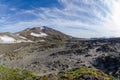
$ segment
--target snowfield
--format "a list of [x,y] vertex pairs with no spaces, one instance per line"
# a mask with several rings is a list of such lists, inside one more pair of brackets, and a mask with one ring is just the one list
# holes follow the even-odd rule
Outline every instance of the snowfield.
[[1,39],[2,43],[14,43],[16,40],[14,38],[4,35],[5,36],[0,36],[0,41]]
[[29,34],[35,37],[44,37],[49,36],[45,33],[43,33],[41,32],[40,34],[34,33],[33,32]]

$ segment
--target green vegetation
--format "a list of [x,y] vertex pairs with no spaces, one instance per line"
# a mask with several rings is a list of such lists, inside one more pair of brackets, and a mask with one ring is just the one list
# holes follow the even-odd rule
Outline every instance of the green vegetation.
[[59,72],[57,75],[53,75],[53,77],[45,76],[43,76],[41,80],[88,80],[86,79],[93,80],[118,80],[114,78],[115,77],[109,76],[107,75],[102,72],[102,71],[90,68],[86,67],[79,67],[81,68],[77,68],[69,70],[64,72]]
[[33,72],[25,70],[20,69],[16,69],[8,68],[4,66],[0,66],[0,80],[37,80],[38,77],[33,74]]
[[39,77],[41,76],[36,76],[33,72],[26,70],[16,68],[18,69],[16,69],[8,68],[4,66],[0,66],[0,80],[85,80],[89,78],[91,80],[117,80],[115,79],[114,78],[103,73],[102,71],[93,69],[92,68],[84,67],[77,68],[62,72],[59,72],[56,76],[55,74],[51,74],[43,76]]
[[82,77],[86,75],[87,77],[91,78],[102,79],[107,80],[111,80],[111,77],[105,74],[101,71],[99,70],[95,70],[91,68],[83,67],[79,67],[81,68],[72,69],[66,72],[62,72],[57,75],[61,78],[63,77],[67,79],[68,80],[76,79],[77,78],[81,78],[82,80]]

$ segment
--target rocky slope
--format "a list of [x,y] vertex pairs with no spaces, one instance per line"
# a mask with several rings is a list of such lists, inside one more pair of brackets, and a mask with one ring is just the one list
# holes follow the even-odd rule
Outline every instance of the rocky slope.
[[[34,71],[35,72],[39,75],[44,75],[54,73],[58,73],[62,71],[65,71],[73,68],[77,68],[81,66],[86,66],[86,67],[98,69],[109,75],[111,75],[115,77],[119,77],[120,75],[120,40],[119,38],[101,39],[80,39],[72,38],[60,32],[47,27],[43,27],[41,28],[38,27],[34,28],[29,28],[23,31],[19,32],[13,35],[15,35],[24,37],[28,40],[33,42],[24,42],[12,44],[0,44],[0,64],[3,65],[10,67],[16,68],[20,68]],[[78,79],[73,79],[76,80],[80,80]],[[43,40],[45,41],[40,41]]]

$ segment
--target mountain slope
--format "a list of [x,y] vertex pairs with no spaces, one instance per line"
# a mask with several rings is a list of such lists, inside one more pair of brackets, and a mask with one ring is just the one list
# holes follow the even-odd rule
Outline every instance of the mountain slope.
[[22,31],[15,33],[11,33],[7,32],[3,33],[0,33],[0,43],[14,43],[29,42],[36,42],[37,40],[37,42],[41,41],[39,42],[50,41],[55,41],[55,40],[59,41],[63,41],[70,38],[71,37],[67,35],[51,28],[45,27],[47,26],[44,26],[40,27],[28,28]]
[[51,28],[45,27],[47,26],[44,26],[40,27],[28,28],[22,31],[15,33],[18,34],[27,38],[28,39],[32,40],[33,41],[46,40],[52,40],[50,39],[55,40],[61,40],[61,41],[69,38],[69,36],[58,31]]
[[[68,36],[60,32],[47,27],[36,27],[34,28],[29,28],[22,31],[14,34],[8,33],[1,33],[0,36],[2,36],[0,39],[6,41],[6,37],[8,39],[8,43],[10,41],[11,43],[14,42],[14,44],[0,44],[0,64],[9,67],[16,68],[20,68],[34,71],[40,75],[52,73],[58,73],[62,71],[66,71],[73,68],[78,68],[84,66],[92,68],[96,68],[101,70],[107,74],[115,77],[119,77],[120,65],[120,38],[102,39],[77,39],[71,38]],[[16,40],[24,40],[24,44],[23,41],[19,42],[13,41]]]

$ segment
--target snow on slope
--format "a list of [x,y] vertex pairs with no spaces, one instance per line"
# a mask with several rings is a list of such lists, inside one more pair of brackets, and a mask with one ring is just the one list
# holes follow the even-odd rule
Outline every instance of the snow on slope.
[[14,43],[16,40],[14,38],[4,35],[5,36],[0,36],[0,41],[1,39],[2,43]]
[[44,27],[40,27],[40,30],[44,30],[46,28]]
[[46,33],[42,33],[42,31],[40,34],[36,33],[32,33],[34,32],[31,33],[29,34],[35,37],[46,37],[48,35]]
[[14,37],[6,35],[0,35],[0,43],[8,44],[12,43],[16,43],[27,42],[34,42],[30,40],[29,40],[26,38],[22,36],[17,35],[16,38],[14,35]]
[[28,39],[26,37],[19,35],[21,34],[16,34],[17,36],[23,39]]

